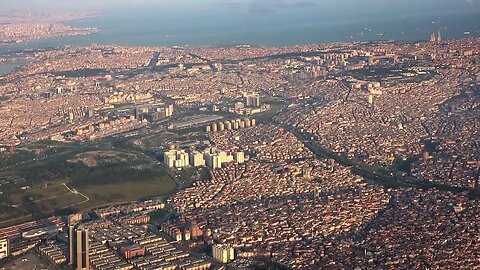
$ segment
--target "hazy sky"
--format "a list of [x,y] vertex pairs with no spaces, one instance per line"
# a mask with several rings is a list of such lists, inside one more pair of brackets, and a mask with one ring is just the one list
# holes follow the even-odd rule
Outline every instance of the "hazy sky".
[[479,36],[480,30],[476,17],[480,12],[480,0],[0,0],[0,13],[8,14],[12,12],[54,12],[59,10],[100,12],[102,16],[84,21],[74,22],[83,27],[97,27],[102,30],[100,34],[95,36],[95,42],[110,44],[211,44],[218,43],[229,44],[239,42],[258,44],[290,44],[341,41],[349,40],[368,27],[373,33],[366,40],[376,39],[379,32],[385,34],[385,38],[404,40],[420,40],[428,37],[432,31],[444,29],[444,37],[461,38],[467,30]]
[[342,12],[354,11],[365,12],[387,12],[391,11],[400,12],[446,12],[461,12],[473,9],[480,9],[480,1],[476,0],[172,0],[58,0],[0,0],[1,13],[14,10],[31,12],[38,11],[44,12],[50,10],[75,10],[104,11],[135,7],[148,7],[153,8],[178,10],[179,8],[198,9],[219,9],[232,8],[241,10],[247,12],[272,12],[281,9],[290,8],[306,8],[304,9],[316,8],[320,10]]
[[234,20],[238,22],[245,21],[245,23],[253,22],[265,25],[280,25],[298,23],[306,24],[322,22],[327,25],[331,23],[336,25],[358,23],[366,21],[377,21],[400,20],[408,22],[412,18],[425,17],[434,21],[443,15],[450,15],[465,14],[475,12],[480,14],[480,0],[0,0],[0,13],[23,12],[52,12],[60,10],[73,11],[89,11],[100,12],[110,16],[101,16],[116,19],[118,24],[118,20],[141,22],[147,22],[154,17],[164,17],[172,23],[183,21],[195,22],[201,20],[203,25],[228,25]]

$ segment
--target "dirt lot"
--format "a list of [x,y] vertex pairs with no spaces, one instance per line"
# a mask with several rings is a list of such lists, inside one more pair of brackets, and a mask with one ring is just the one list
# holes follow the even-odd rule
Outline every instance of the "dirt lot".
[[[53,268],[43,262],[35,253],[31,252],[24,255],[20,256],[16,258],[12,261],[7,263],[4,267],[7,270],[34,270],[53,269]],[[2,269],[1,266],[0,269]]]

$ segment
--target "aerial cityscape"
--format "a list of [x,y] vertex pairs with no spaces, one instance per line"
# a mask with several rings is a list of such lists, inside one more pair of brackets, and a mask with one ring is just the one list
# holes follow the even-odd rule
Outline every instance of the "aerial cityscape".
[[[109,11],[112,0],[97,5],[91,0],[81,3],[23,0],[6,4],[0,14],[0,270],[59,269],[92,270],[325,269],[480,269],[480,20],[472,22],[470,16],[480,16],[480,2],[443,0],[429,11],[436,16],[414,20],[410,0],[400,0],[393,5],[401,12],[412,12],[380,24],[412,19],[410,27],[380,31],[378,24],[361,24],[351,32],[333,23],[324,29],[336,33],[325,39],[323,26],[308,22],[310,11],[322,8],[335,10],[336,4],[289,1],[258,3],[246,0],[199,4],[186,0],[172,5],[171,12],[184,8],[181,19],[193,9],[212,12],[212,22],[225,18],[225,29],[202,22],[192,25],[197,16],[169,27],[167,14],[154,28],[141,29],[144,22],[159,22],[144,16],[157,9],[161,17],[171,9],[164,1],[122,0]],[[267,42],[266,25],[273,25],[281,16],[306,12],[295,26],[290,18],[278,24],[277,31],[286,33]],[[391,13],[379,1],[368,0],[357,12]],[[337,7],[348,14],[355,5],[349,0],[341,0]],[[292,40],[289,31],[303,31],[306,37]],[[241,24],[236,12],[242,12],[248,22]],[[318,30],[318,40],[309,36]],[[212,36],[203,33],[211,26]]]

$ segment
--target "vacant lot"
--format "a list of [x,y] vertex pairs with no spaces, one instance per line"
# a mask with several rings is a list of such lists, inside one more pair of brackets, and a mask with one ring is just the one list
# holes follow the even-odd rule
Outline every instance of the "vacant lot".
[[28,252],[30,253],[25,254],[14,259],[14,260],[10,261],[4,265],[5,269],[14,270],[33,270],[46,269],[50,269],[49,264],[44,262],[39,256],[32,252]]

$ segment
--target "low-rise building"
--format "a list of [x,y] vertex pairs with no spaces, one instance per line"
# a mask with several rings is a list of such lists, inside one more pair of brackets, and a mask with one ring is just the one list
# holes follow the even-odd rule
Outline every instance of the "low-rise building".
[[1,239],[0,242],[0,260],[9,256],[10,254],[10,244],[8,239]]

